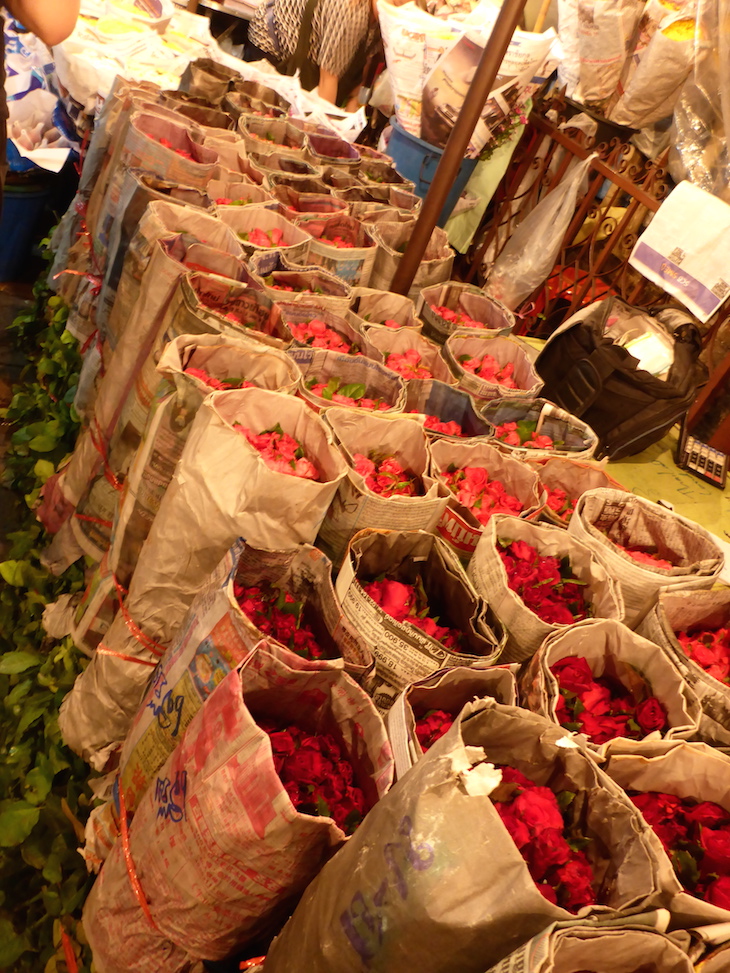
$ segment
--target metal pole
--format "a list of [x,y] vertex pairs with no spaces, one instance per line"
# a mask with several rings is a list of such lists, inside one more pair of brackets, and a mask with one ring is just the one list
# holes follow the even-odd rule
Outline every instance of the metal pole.
[[503,58],[523,11],[526,0],[504,0],[461,110],[448,141],[405,252],[399,263],[390,290],[402,294],[408,293],[427,246],[462,162],[471,137],[493,85]]

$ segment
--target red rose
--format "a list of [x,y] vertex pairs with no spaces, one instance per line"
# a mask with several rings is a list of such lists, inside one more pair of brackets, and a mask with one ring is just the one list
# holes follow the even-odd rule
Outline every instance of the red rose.
[[702,860],[702,870],[706,873],[711,872],[728,873],[730,869],[730,831],[723,829],[702,828],[700,836],[700,844],[704,851],[704,856]]
[[594,677],[591,668],[584,657],[564,657],[550,666],[551,671],[558,681],[561,689],[578,694],[587,689],[594,683]]
[[325,759],[322,754],[313,750],[300,749],[286,759],[284,766],[287,776],[305,784],[312,784],[317,783],[332,770],[330,762]]
[[667,726],[667,717],[665,708],[656,697],[650,696],[636,707],[634,718],[646,735],[655,730],[664,730]]
[[662,793],[649,792],[641,794],[630,794],[631,800],[639,809],[646,821],[652,828],[667,851],[675,847],[680,840],[686,840],[688,836],[688,830],[683,817],[683,802],[676,796]]
[[566,864],[572,856],[572,850],[563,835],[562,829],[547,828],[536,835],[522,850],[523,855],[528,863],[532,877],[537,882],[541,881],[550,868]]
[[543,896],[548,901],[557,906],[557,893],[553,887],[545,883],[537,883],[536,886],[538,890]]
[[719,877],[709,884],[706,890],[705,897],[706,901],[717,907],[730,910],[730,876],[723,875]]
[[522,849],[530,841],[530,832],[527,826],[520,818],[516,812],[514,807],[511,803],[501,802],[496,802],[494,805],[503,823],[513,840],[518,849]]
[[533,835],[537,834],[546,829],[555,829],[562,832],[564,824],[560,810],[553,792],[547,787],[534,786],[524,791],[513,800],[513,806],[518,816],[527,826]]
[[690,822],[707,827],[715,827],[730,822],[730,813],[716,803],[708,801],[703,801],[685,811],[685,818]]
[[592,867],[583,852],[575,852],[572,860],[556,869],[554,875],[554,882],[560,885],[560,900],[563,907],[572,912],[577,912],[586,905],[594,904],[596,900],[592,887],[593,877]]
[[533,781],[532,781],[515,768],[506,766],[501,766],[502,780],[504,782],[519,784],[524,789],[528,789],[535,786]]
[[604,715],[595,716],[589,712],[584,712],[577,717],[583,731],[595,745],[600,745],[618,737],[627,735],[628,721],[627,717]]
[[597,683],[595,683],[578,695],[584,706],[586,711],[593,716],[597,717],[605,715],[609,713],[611,706],[611,691],[606,687]]

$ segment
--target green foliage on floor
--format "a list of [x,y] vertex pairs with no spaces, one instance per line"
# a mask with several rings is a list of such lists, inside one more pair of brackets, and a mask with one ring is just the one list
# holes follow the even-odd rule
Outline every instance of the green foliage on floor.
[[42,485],[72,448],[79,428],[73,402],[81,361],[76,340],[64,330],[68,311],[40,280],[35,289],[35,307],[17,317],[9,331],[29,361],[9,407],[0,411],[0,416],[13,424],[9,451],[5,459],[4,484],[24,498],[28,516],[9,537],[11,545],[7,560],[0,562],[0,767],[0,968],[25,973],[66,973],[62,929],[82,971],[90,971],[90,957],[77,919],[91,883],[78,850],[91,803],[86,764],[62,744],[58,727],[58,708],[82,667],[84,659],[68,637],[60,642],[46,637],[41,622],[44,607],[64,594],[83,590],[83,568],[75,565],[56,579],[40,563],[40,553],[50,540],[32,513]]

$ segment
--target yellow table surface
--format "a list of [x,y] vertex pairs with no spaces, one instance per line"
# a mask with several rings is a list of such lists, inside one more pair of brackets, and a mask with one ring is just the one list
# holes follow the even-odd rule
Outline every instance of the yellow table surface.
[[637,455],[614,461],[608,461],[607,471],[625,487],[638,495],[653,501],[663,500],[672,504],[675,512],[699,523],[726,543],[730,540],[730,492],[727,486],[721,490],[678,468],[673,462],[678,438],[678,428],[674,427],[662,440]]

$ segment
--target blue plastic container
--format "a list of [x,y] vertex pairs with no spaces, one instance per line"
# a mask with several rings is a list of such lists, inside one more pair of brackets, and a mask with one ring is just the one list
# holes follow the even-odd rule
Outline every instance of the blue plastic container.
[[30,257],[37,227],[50,193],[49,186],[35,183],[15,185],[6,183],[3,194],[2,215],[0,222],[0,282],[13,282],[21,276]]
[[[387,150],[394,161],[396,170],[403,176],[415,183],[415,193],[423,199],[427,194],[444,151],[408,133],[400,126],[395,118],[391,118],[392,132]],[[476,166],[479,159],[464,159],[440,215],[437,225],[443,228]]]

